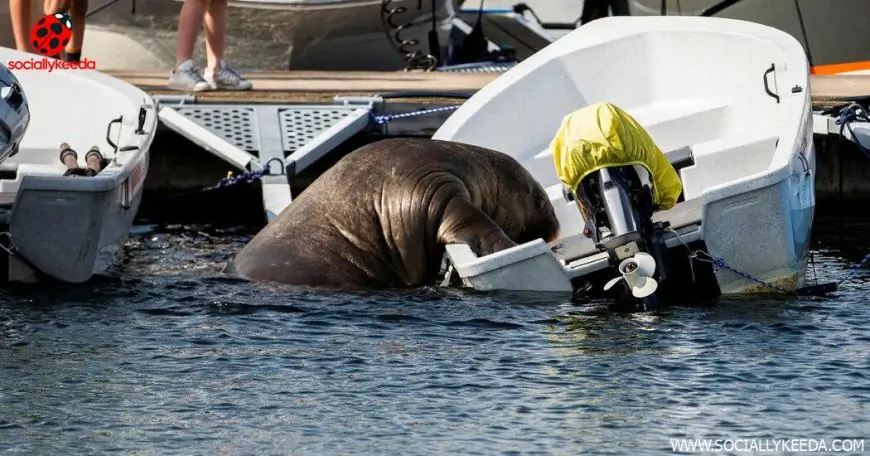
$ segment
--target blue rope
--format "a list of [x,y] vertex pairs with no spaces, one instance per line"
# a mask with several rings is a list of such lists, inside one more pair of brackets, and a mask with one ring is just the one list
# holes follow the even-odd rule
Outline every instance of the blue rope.
[[378,124],[385,124],[395,119],[413,117],[452,110],[458,109],[461,105],[454,105],[456,106],[451,106],[427,109],[426,110],[416,111],[406,113],[378,115],[371,114],[371,117],[374,122]]
[[850,280],[855,273],[866,264],[870,263],[870,254],[867,254],[862,260],[854,265],[850,268],[851,270],[849,274],[843,279],[838,283],[838,287],[844,283],[848,280]]
[[282,170],[280,174],[284,174],[284,162],[278,157],[270,159],[264,166],[259,166],[253,170],[234,175],[230,172],[227,177],[220,180],[216,185],[203,189],[203,191],[215,189],[243,183],[251,183],[260,179],[264,176],[269,174],[271,162],[275,161],[280,165]]
[[[795,292],[781,288],[735,269],[726,263],[725,260],[719,257],[715,257],[706,252],[698,250],[692,253],[692,258],[713,264],[715,272],[724,268],[742,276],[747,279],[786,294],[794,294]],[[870,263],[870,254],[867,254],[861,261],[851,266],[851,272],[843,279],[837,283],[837,288],[853,277],[857,270]]]
[[844,129],[848,129],[854,141],[866,158],[870,159],[870,150],[860,143],[852,128],[851,123],[856,121],[861,122],[870,122],[863,107],[857,104],[852,104],[842,109],[835,120],[835,124],[840,125],[840,131],[839,133],[842,137]]
[[234,175],[230,174],[226,178],[222,178],[217,184],[211,187],[208,187],[204,190],[208,190],[225,187],[242,183],[251,183],[262,178],[262,176],[268,174],[268,167],[264,167],[256,170],[243,172],[243,173]]
[[[740,271],[727,264],[724,259],[710,255],[709,253],[698,250],[691,254],[693,258],[713,264],[714,270],[718,272],[721,269],[726,269],[735,273],[751,281],[768,287],[785,294],[794,294],[794,292],[777,286],[770,283],[754,277],[746,273]],[[702,259],[701,255],[707,257]]]

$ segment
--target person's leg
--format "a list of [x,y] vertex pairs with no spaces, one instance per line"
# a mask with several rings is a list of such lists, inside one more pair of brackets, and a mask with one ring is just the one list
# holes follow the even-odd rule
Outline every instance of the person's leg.
[[83,43],[85,27],[86,15],[88,4],[88,0],[71,0],[69,11],[70,19],[72,23],[72,38],[65,48],[67,61],[80,61]]
[[206,34],[207,68],[204,76],[213,89],[236,90],[247,90],[252,88],[252,84],[233,69],[222,59],[225,48],[227,30],[228,0],[210,0],[205,19]]
[[9,6],[13,32],[17,50],[25,52],[33,52],[32,46],[29,42],[29,33],[31,24],[28,23],[30,18],[30,0],[10,0]]
[[[68,12],[69,6],[69,0],[44,0],[43,5],[43,12],[45,15],[58,13],[64,11]],[[62,51],[59,55],[55,56],[55,58],[61,58],[65,52]],[[73,24],[73,31],[76,25]]]
[[208,6],[205,15],[205,23],[207,64],[207,68],[212,69],[218,68],[222,59],[225,48],[227,28],[228,0],[209,0]]
[[208,0],[185,0],[180,14],[177,41],[176,58],[176,67],[170,72],[169,87],[179,90],[201,91],[210,89],[210,84],[204,80],[199,70],[192,59],[197,36],[202,27],[203,18]]

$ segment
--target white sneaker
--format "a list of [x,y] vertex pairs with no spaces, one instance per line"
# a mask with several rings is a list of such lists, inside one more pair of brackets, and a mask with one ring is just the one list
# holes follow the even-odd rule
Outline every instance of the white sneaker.
[[217,90],[250,90],[253,84],[238,73],[228,64],[225,61],[221,60],[217,69],[207,68],[204,75],[204,79],[209,83],[211,88]]
[[210,90],[211,86],[202,76],[199,69],[192,60],[187,60],[171,71],[169,79],[168,87],[173,89],[185,91],[191,91],[196,92]]

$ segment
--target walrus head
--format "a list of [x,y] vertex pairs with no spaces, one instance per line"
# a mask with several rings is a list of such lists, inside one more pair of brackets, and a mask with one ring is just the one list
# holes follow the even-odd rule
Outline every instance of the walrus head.
[[494,182],[496,198],[496,207],[483,209],[505,233],[512,240],[518,244],[526,243],[539,238],[548,243],[558,239],[560,231],[560,223],[546,191],[530,172],[512,157],[499,153],[496,157],[497,178]]
[[522,244],[540,238],[548,243],[554,241],[559,238],[560,232],[560,223],[555,213],[555,209],[550,201],[547,193],[537,181],[532,179],[529,185],[527,204],[531,209],[523,227],[517,237],[517,243]]

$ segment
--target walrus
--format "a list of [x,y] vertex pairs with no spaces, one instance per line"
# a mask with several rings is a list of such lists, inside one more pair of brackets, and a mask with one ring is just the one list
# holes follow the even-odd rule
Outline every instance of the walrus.
[[230,261],[224,272],[244,279],[337,290],[414,288],[434,283],[440,271],[446,243],[465,243],[480,257],[539,238],[549,242],[559,237],[559,221],[545,191],[535,178],[513,158],[501,152],[466,144],[441,140],[400,138],[381,140],[361,147],[345,156],[319,177],[294,201],[250,240]]

